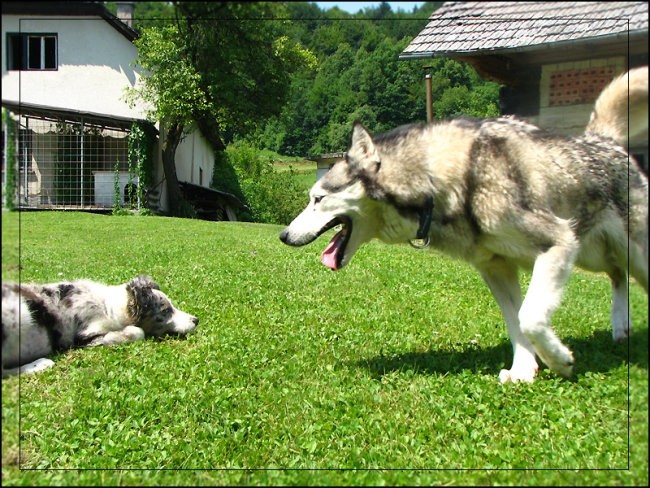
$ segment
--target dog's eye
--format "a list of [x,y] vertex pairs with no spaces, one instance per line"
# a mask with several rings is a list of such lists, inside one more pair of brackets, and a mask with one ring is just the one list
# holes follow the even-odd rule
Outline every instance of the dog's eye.
[[161,323],[165,322],[170,317],[172,312],[170,308],[163,308],[156,317],[155,320],[156,322]]
[[318,195],[320,196],[315,196],[314,199],[314,203],[316,204],[321,202],[324,197],[325,196]]

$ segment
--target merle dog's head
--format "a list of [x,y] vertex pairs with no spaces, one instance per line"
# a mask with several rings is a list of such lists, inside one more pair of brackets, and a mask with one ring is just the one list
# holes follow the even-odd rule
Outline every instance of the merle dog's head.
[[169,298],[160,290],[159,285],[146,275],[140,275],[126,284],[128,299],[127,311],[133,320],[133,325],[142,328],[147,336],[184,335],[194,330],[199,321],[198,318],[174,307]]

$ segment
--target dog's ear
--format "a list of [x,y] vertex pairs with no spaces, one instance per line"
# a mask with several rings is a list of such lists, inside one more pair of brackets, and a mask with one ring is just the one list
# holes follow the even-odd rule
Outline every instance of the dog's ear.
[[145,287],[149,287],[157,290],[161,290],[159,286],[153,279],[146,275],[142,274],[132,280],[130,283],[136,286]]
[[141,275],[128,282],[126,286],[126,290],[128,295],[127,311],[132,320],[136,323],[144,316],[156,306],[157,298],[153,291],[154,289],[158,290],[159,288],[157,284],[147,276]]
[[353,127],[350,147],[346,155],[347,161],[350,167],[355,170],[364,170],[371,173],[375,173],[380,170],[381,161],[371,135],[359,120],[355,120]]

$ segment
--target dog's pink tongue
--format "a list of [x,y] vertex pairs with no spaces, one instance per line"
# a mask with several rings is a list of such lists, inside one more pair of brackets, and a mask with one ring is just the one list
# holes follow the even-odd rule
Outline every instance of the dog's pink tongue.
[[341,241],[340,233],[337,233],[332,239],[326,248],[322,253],[321,260],[323,264],[331,269],[336,271],[338,268],[337,258],[336,258],[338,249]]

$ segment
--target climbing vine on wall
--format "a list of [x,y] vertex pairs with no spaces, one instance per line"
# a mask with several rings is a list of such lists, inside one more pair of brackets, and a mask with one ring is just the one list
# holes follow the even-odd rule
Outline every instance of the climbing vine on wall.
[[8,111],[3,109],[2,114],[2,122],[5,127],[6,135],[5,159],[6,163],[6,188],[4,188],[5,198],[5,207],[10,210],[14,210],[16,202],[16,123],[10,116]]
[[153,151],[156,138],[154,131],[150,126],[142,122],[134,122],[131,127],[128,137],[128,151],[129,175],[136,175],[138,179],[138,185],[133,184],[132,177],[129,178],[128,188],[134,190],[134,194],[129,190],[126,205],[132,208],[137,207],[137,202],[140,202],[140,213],[148,213],[147,191],[151,186],[153,182],[153,172],[154,168],[153,157]]

